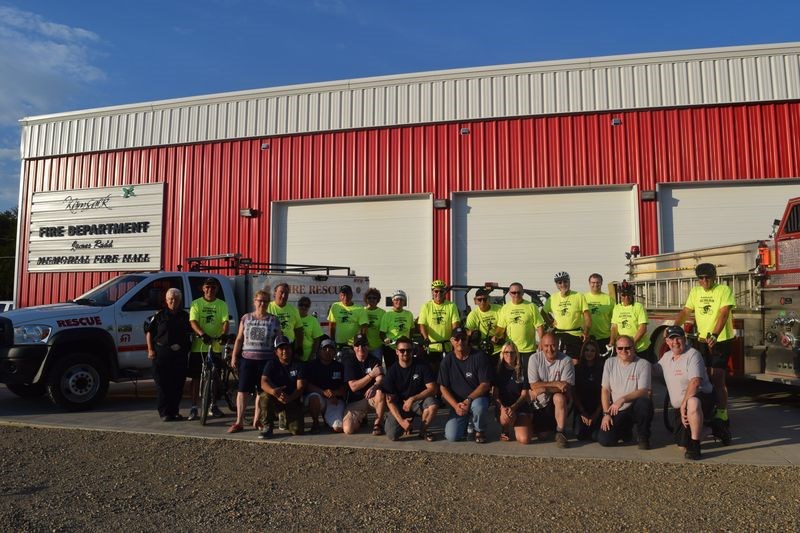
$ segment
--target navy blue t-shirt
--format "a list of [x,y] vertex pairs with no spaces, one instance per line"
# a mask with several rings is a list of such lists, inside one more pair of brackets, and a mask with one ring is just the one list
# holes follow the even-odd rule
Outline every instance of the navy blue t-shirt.
[[[372,356],[368,356],[366,360],[362,363],[356,357],[350,358],[344,367],[344,379],[345,383],[355,380],[359,380],[366,376],[374,367],[381,365],[379,360]],[[364,399],[365,395],[371,384],[358,391],[352,391],[347,386],[348,395],[347,402],[350,403]]]
[[482,383],[491,383],[493,375],[491,363],[487,355],[481,351],[473,349],[466,360],[459,360],[453,352],[448,353],[442,361],[439,372],[438,382],[452,393],[458,402],[462,401]]
[[502,364],[501,367],[497,372],[493,384],[498,390],[500,402],[504,407],[508,407],[515,403],[519,398],[523,390],[529,389],[529,385],[526,368],[522,368],[521,375],[516,377],[513,370],[508,368]]
[[401,406],[405,400],[425,390],[426,384],[435,382],[432,370],[428,364],[422,361],[413,361],[411,365],[406,368],[402,368],[399,363],[389,368],[381,384],[382,390],[386,393],[395,396],[395,403]]
[[324,364],[319,359],[315,359],[306,365],[306,375],[309,382],[323,390],[327,389],[334,390],[338,389],[344,384],[344,366],[338,361],[331,361],[330,364]]
[[288,395],[294,393],[297,388],[297,379],[305,379],[305,374],[303,362],[293,361],[287,365],[283,365],[277,357],[267,362],[264,368],[263,374],[272,388],[285,387],[284,393]]

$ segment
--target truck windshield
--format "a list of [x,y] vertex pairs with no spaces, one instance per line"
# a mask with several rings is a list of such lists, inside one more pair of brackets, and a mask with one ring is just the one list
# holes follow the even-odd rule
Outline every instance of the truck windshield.
[[84,305],[101,306],[108,306],[112,305],[146,278],[142,275],[123,275],[111,279],[92,289],[73,301],[73,303]]

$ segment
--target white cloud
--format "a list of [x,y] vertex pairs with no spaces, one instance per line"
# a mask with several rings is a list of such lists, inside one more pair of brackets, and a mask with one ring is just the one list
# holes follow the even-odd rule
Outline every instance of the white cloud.
[[91,63],[94,48],[101,40],[98,35],[86,29],[64,25],[46,20],[40,15],[8,6],[0,6],[0,78],[3,82],[3,90],[0,94],[0,126],[10,126],[24,116],[58,111],[71,95],[84,84],[104,79],[105,73]]

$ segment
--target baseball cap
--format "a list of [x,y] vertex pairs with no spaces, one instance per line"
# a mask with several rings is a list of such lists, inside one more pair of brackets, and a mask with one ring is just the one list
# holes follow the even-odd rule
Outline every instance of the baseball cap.
[[336,344],[333,340],[328,338],[323,340],[320,345],[320,348],[323,349],[327,347],[331,347],[336,348]]
[[481,289],[476,290],[476,297],[484,297],[489,295],[491,291],[490,289],[483,288]]
[[344,293],[352,295],[354,293],[353,292],[352,288],[348,285],[345,284],[340,287],[339,293]]
[[368,345],[368,340],[366,336],[361,334],[358,334],[354,337],[353,346],[364,346]]
[[666,331],[667,338],[678,337],[685,337],[685,333],[684,329],[680,326],[669,326]]
[[696,266],[695,270],[696,276],[701,277],[699,276],[716,277],[716,267],[711,263],[701,263]]
[[280,335],[275,338],[274,345],[275,348],[286,345],[291,345],[291,341],[287,337],[283,335]]
[[218,280],[215,278],[211,277],[204,279],[203,285],[214,286],[218,286]]
[[467,333],[465,329],[459,326],[453,329],[451,334],[451,338],[456,339],[462,338],[466,338],[467,337]]

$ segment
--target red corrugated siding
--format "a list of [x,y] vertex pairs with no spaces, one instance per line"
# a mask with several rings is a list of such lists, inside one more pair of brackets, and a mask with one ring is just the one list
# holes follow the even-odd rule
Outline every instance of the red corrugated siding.
[[[426,193],[442,199],[460,191],[638,184],[641,190],[654,190],[656,183],[800,177],[800,102],[540,117],[337,132],[121,151],[25,161],[23,195],[27,207],[34,191],[159,182],[165,182],[164,268],[174,269],[187,256],[240,251],[266,261],[270,246],[270,201],[283,200]],[[22,306],[68,299],[114,274],[110,273],[27,274],[21,273],[18,300]],[[450,212],[437,209],[434,214],[434,276],[446,278],[450,270]],[[655,202],[640,202],[641,247],[646,254],[657,253],[657,211]],[[253,219],[240,218],[237,211],[243,207],[258,208],[263,214]],[[27,209],[19,217],[24,228],[28,225]],[[611,118],[620,117],[622,125],[611,127]],[[21,258],[27,257],[27,247],[23,242]]]

